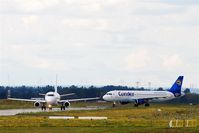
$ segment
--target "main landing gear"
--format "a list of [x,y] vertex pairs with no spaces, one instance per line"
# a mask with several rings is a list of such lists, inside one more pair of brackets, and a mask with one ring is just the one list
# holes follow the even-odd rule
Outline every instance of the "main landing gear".
[[134,107],[138,107],[138,103],[136,103],[135,102]]
[[65,106],[62,105],[61,108],[61,110],[65,110]]
[[151,105],[149,103],[145,103],[145,107],[149,107]]
[[141,101],[137,100],[136,99],[134,106],[137,107],[140,105],[144,104],[146,106],[144,107],[149,107],[150,105],[148,101],[149,100],[139,100]]
[[43,104],[41,107],[42,110],[46,110],[46,106]]
[[46,106],[45,103],[42,103],[41,109],[44,110],[46,110]]

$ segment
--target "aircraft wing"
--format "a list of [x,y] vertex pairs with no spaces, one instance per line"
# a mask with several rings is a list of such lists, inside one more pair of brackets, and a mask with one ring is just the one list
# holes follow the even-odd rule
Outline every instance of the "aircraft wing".
[[[153,100],[153,99],[168,98],[164,96],[156,96],[156,97],[146,97],[146,98],[143,98],[143,99],[149,99],[149,100]],[[142,98],[141,98],[142,99]]]
[[38,102],[45,103],[45,100],[41,100],[33,99],[24,99],[12,98],[8,98],[8,100],[20,101],[31,102]]
[[60,95],[61,97],[68,96],[75,95],[75,93],[67,93],[69,94],[64,94]]
[[[169,99],[168,97],[160,96],[156,96],[158,97],[154,97],[140,98],[140,99],[148,101],[155,101],[158,100],[156,101],[162,100],[163,101]],[[133,99],[136,100],[140,100],[138,99]]]
[[[165,99],[164,98],[166,99],[167,97],[160,96],[158,97],[152,97],[140,98],[141,99],[152,100],[159,99],[163,99],[161,98]],[[135,100],[137,100],[136,98]]]
[[74,99],[64,100],[60,100],[60,102],[66,102],[64,101],[74,102],[79,101],[83,101],[96,100],[101,99],[98,97],[94,97],[96,98],[88,98]]

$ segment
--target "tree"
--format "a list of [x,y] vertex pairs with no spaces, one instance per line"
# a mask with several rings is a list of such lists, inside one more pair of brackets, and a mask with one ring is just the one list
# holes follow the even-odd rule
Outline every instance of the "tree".
[[156,90],[159,91],[163,91],[163,89],[164,88],[160,87]]
[[189,94],[190,93],[190,89],[188,88],[187,87],[184,91],[185,94]]

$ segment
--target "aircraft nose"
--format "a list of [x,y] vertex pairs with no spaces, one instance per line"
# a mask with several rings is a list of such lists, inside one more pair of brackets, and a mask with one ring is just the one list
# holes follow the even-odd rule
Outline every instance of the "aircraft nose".
[[107,100],[107,98],[105,94],[102,98],[105,100]]
[[55,99],[50,97],[48,97],[47,99],[46,97],[46,102],[49,104],[54,104]]
[[50,103],[52,100],[48,98],[46,98],[46,102]]

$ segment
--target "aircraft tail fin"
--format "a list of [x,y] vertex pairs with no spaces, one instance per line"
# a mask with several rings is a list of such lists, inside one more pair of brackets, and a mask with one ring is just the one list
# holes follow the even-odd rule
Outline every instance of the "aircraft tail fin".
[[57,93],[57,74],[56,76],[56,84],[54,88],[56,93]]
[[174,94],[175,97],[181,96],[181,90],[184,76],[179,76],[178,78],[172,86],[168,91]]

